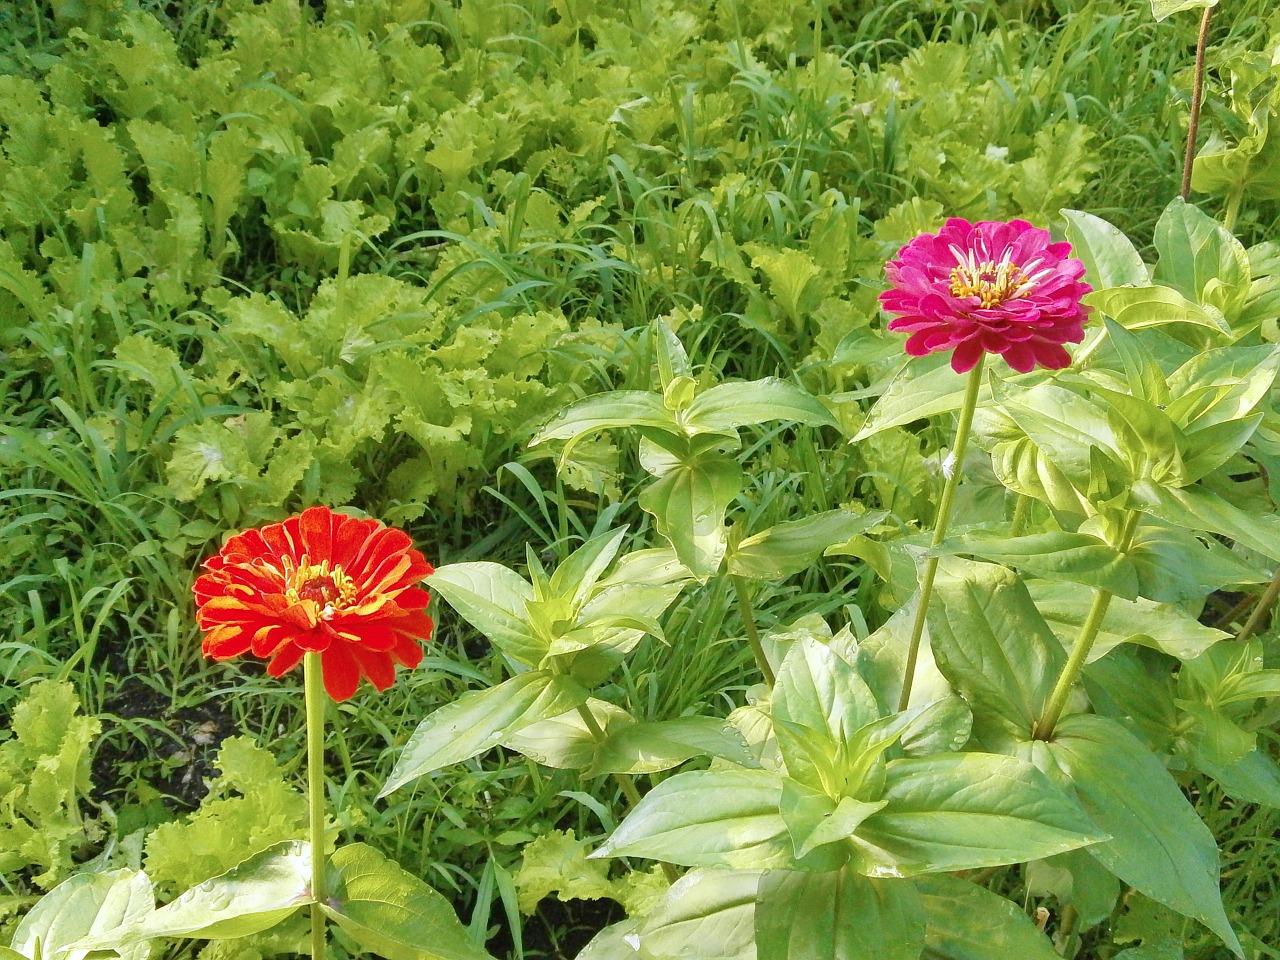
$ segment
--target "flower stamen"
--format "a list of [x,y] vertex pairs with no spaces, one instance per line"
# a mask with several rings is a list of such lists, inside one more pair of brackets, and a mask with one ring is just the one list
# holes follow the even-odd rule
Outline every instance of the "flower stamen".
[[285,598],[291,603],[298,604],[309,600],[320,609],[320,619],[329,620],[357,598],[357,588],[355,583],[339,565],[331,565],[329,560],[324,560],[318,565],[312,565],[309,555],[304,554],[295,566],[291,558],[284,557]]
[[1026,296],[1034,289],[1035,281],[1040,275],[1025,276],[1020,266],[1011,262],[1007,255],[999,261],[978,262],[970,252],[967,256],[958,256],[959,263],[950,271],[950,292],[957,298],[978,297],[982,308],[994,308],[1010,300]]

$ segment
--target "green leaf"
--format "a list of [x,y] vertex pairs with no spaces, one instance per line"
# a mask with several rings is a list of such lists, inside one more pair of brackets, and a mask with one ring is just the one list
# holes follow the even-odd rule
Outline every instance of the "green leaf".
[[[559,769],[587,770],[593,764],[598,746],[594,735],[577,709],[572,709],[562,714],[521,728],[503,738],[500,745],[516,751],[540,764]],[[584,706],[591,711],[598,727],[611,737],[619,730],[634,725],[635,721],[627,711],[603,700],[589,697]]]
[[761,769],[681,772],[655,786],[629,814],[594,856],[637,856],[690,866],[711,866],[744,869],[791,868],[797,865],[787,827],[779,811],[783,780],[776,774]]
[[1207,763],[1201,758],[1198,763],[1202,770],[1214,779],[1228,796],[1236,800],[1263,805],[1280,810],[1280,766],[1268,753],[1255,749],[1236,762],[1225,766]]
[[1250,564],[1212,537],[1201,538],[1180,527],[1153,522],[1139,524],[1128,554],[1139,576],[1139,588],[1142,596],[1165,603],[1199,600],[1223,587],[1265,582],[1269,577],[1268,572]]
[[1075,789],[1076,795],[1092,821],[1112,838],[1089,849],[1091,854],[1127,884],[1184,915],[1203,922],[1240,956],[1244,955],[1223,909],[1219,888],[1219,862],[1216,842],[1160,761],[1119,724],[1100,716],[1078,714],[1064,717],[1047,749],[1057,766]]
[[[1107,609],[1099,634],[1089,652],[1089,662],[1094,662],[1119,645],[1128,642],[1150,647],[1182,660],[1194,659],[1206,649],[1230,635],[1204,625],[1178,606],[1141,599],[1134,601],[1113,598]],[[1077,639],[1093,597],[1093,590],[1082,585],[1058,582],[1032,582],[1027,585],[1037,607],[1064,647],[1070,649]]]
[[937,548],[939,553],[949,554],[968,553],[993,562],[1015,567],[1025,573],[1046,579],[1075,582],[1106,590],[1123,597],[1136,598],[1138,594],[1138,577],[1132,562],[1122,553],[1103,540],[1090,534],[1056,531],[1013,538],[979,532],[948,539]]
[[1103,317],[1108,341],[1116,349],[1123,365],[1130,393],[1137,398],[1162,407],[1170,402],[1170,392],[1165,373],[1140,338],[1108,317]]
[[638,944],[643,956],[660,958],[679,957],[691,960],[748,960],[755,957],[754,924],[757,891],[761,877],[759,870],[708,870],[694,869],[679,879],[644,920],[632,942]]
[[813,850],[830,843],[837,843],[853,835],[861,823],[868,817],[885,806],[885,801],[868,802],[845,796],[838,803],[826,794],[790,779],[785,779],[779,809],[787,825],[797,860],[801,859]]
[[1018,905],[974,883],[953,876],[935,875],[919,877],[913,880],[920,895],[926,923],[924,960],[1060,960],[1047,937],[1037,929]]
[[1078,929],[1086,930],[1108,919],[1115,907],[1122,889],[1118,880],[1085,850],[1077,850],[1027,864],[1026,869],[1028,892],[1033,896],[1055,895],[1061,908],[1069,905],[1077,911]]
[[772,377],[750,382],[724,383],[701,392],[679,418],[684,428],[690,435],[709,433],[736,436],[738,427],[763,424],[774,421],[788,421],[814,426],[837,426],[837,421],[821,402],[801,388],[787,381]]
[[755,921],[758,960],[917,960],[924,945],[924,916],[915,886],[900,880],[880,880],[861,876],[847,869],[833,872],[805,873],[790,871],[767,871],[760,880]]
[[1153,281],[1176,289],[1190,300],[1211,305],[1228,317],[1233,317],[1244,304],[1250,283],[1250,267],[1245,250],[1238,240],[1216,220],[1180,198],[1175,198],[1165,209],[1156,225],[1153,242],[1160,256],[1153,272]]
[[862,873],[896,876],[987,867],[1041,858],[1099,841],[1106,836],[1094,827],[1079,807],[1030,763],[1010,757],[976,753],[968,753],[891,761],[886,768],[885,808],[866,819],[853,839],[862,855]]
[[778,672],[772,703],[772,712],[775,720],[789,721],[820,733],[833,746],[846,743],[855,731],[880,717],[874,696],[854,667],[845,661],[829,646],[811,637],[803,636],[791,645]]
[[1061,212],[1066,221],[1065,237],[1071,245],[1071,256],[1082,261],[1086,269],[1086,279],[1096,289],[1129,285],[1144,287],[1149,281],[1146,267],[1136,249],[1120,229],[1100,218],[1085,212],[1067,209]]
[[1187,435],[1194,448],[1195,434],[1208,428],[1246,419],[1256,412],[1268,397],[1280,368],[1280,346],[1232,346],[1199,353],[1169,376],[1169,385],[1172,398],[1166,412]]
[[1008,568],[942,557],[935,585],[935,596],[928,619],[932,650],[939,669],[969,703],[977,720],[992,719],[1018,739],[1028,738],[1066,660],[1063,650],[1037,610],[1024,583]]
[[545,671],[529,671],[486,690],[472,692],[438,708],[417,726],[379,796],[385,796],[409,782],[430,772],[474,757],[499,744],[509,735],[540,721],[558,716],[587,701],[588,692],[570,678]]
[[553,595],[567,597],[574,608],[579,608],[590,598],[598,582],[615,558],[627,531],[625,526],[608,533],[590,538],[559,565],[550,580],[550,589]]
[[719,570],[726,547],[725,512],[741,490],[744,482],[744,472],[737,462],[726,457],[708,454],[689,464],[681,464],[653,482],[639,496],[640,507],[654,517],[658,532],[670,542],[678,558],[699,582],[703,582]]
[[753,767],[756,763],[747,745],[739,733],[722,719],[700,716],[686,716],[663,721],[640,722],[621,726],[599,745],[588,775],[650,773],[669,769],[695,756],[709,756],[723,758],[740,766]]
[[[568,447],[579,438],[605,429],[647,427],[675,434],[680,434],[674,414],[665,407],[661,396],[647,391],[613,391],[577,401],[555,416],[530,440],[529,445],[533,446],[553,440],[569,441]],[[567,456],[568,446],[561,456]]]
[[1186,325],[1218,339],[1230,333],[1230,329],[1222,318],[1169,286],[1153,285],[1137,287],[1112,287],[1094,291],[1086,296],[1085,302],[1130,331],[1177,325]]
[[1218,0],[1150,0],[1153,13],[1158,22],[1174,14],[1185,10],[1210,8],[1216,6]]
[[608,864],[598,861],[588,861],[586,850],[589,841],[577,839],[573,831],[554,830],[542,834],[526,845],[522,851],[520,868],[514,879],[519,895],[520,913],[531,915],[541,900],[555,892],[558,900],[583,899],[593,900],[613,896],[615,889],[608,877]]
[[[903,366],[873,407],[862,427],[851,441],[857,443],[881,431],[960,409],[966,389],[966,378],[955,373],[950,366],[950,356],[946,351],[912,359]],[[991,401],[989,388],[985,383],[980,389],[978,408]],[[1014,378],[1015,382],[1022,382],[1022,378]]]
[[340,847],[330,859],[326,882],[331,894],[320,906],[324,913],[361,947],[389,960],[493,960],[488,953],[473,943],[447,900],[432,888],[366,844],[358,843]]
[[729,574],[760,580],[779,580],[804,571],[830,546],[848,541],[852,537],[865,532],[885,519],[887,511],[873,511],[860,513],[845,509],[822,512],[796,521],[785,521],[742,540],[728,555],[727,566]]
[[437,592],[469,623],[480,631],[515,661],[532,667],[538,665],[547,651],[545,642],[534,636],[529,624],[526,604],[534,599],[534,592],[529,583],[507,567],[489,561],[451,564],[437,568],[426,582]]
[[1135,483],[1129,492],[1127,507],[1150,513],[1162,520],[1175,525],[1222,534],[1275,560],[1280,558],[1280,518],[1273,515],[1251,514],[1231,504],[1212,492],[1196,487],[1173,489],[1146,480]]
[[[57,886],[39,900],[17,925],[10,946],[30,959],[38,953],[46,960],[84,960],[90,951],[71,947],[75,942],[101,935],[155,911],[155,901],[150,880],[144,872],[121,868],[110,872],[77,874]],[[149,941],[139,941],[116,949],[122,960],[145,960],[152,950]]]
[[158,910],[133,916],[114,930],[93,934],[75,943],[73,949],[94,950],[113,948],[159,937],[213,939],[241,937],[269,929],[296,911],[298,907],[314,902],[311,893],[311,852],[309,844],[301,841],[287,841],[275,845],[245,861],[226,873],[198,884]]

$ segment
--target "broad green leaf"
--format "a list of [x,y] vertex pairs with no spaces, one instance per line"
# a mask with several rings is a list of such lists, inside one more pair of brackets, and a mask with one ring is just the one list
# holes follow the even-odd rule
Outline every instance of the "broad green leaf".
[[442,596],[459,614],[517,662],[530,666],[539,664],[546,651],[546,643],[534,636],[529,624],[526,604],[534,599],[533,587],[515,572],[500,564],[484,561],[450,564],[437,568],[427,581],[430,587]]
[[1071,246],[1071,256],[1082,261],[1086,269],[1085,279],[1096,289],[1128,285],[1143,286],[1149,282],[1147,269],[1136,249],[1120,229],[1100,218],[1085,212],[1073,210],[1060,211],[1067,222],[1065,236]]
[[702,457],[690,464],[681,464],[652,483],[639,495],[640,507],[654,517],[658,532],[670,542],[678,558],[701,583],[719,570],[726,547],[725,511],[737,496],[744,483],[743,470],[735,460],[713,454]]
[[665,405],[660,395],[644,391],[614,391],[585,398],[572,404],[545,424],[528,443],[533,446],[553,440],[568,441],[561,453],[561,461],[565,460],[576,440],[605,429],[646,427],[670,433],[680,433],[674,415]]
[[888,804],[863,822],[854,838],[862,857],[860,870],[873,875],[907,875],[981,868],[1041,858],[1100,841],[1106,836],[1092,825],[1079,807],[1030,763],[1010,757],[976,753],[964,753],[925,758],[900,759],[887,764],[887,786],[881,798]]
[[540,901],[554,894],[561,902],[573,899],[592,900],[615,896],[616,886],[608,878],[609,863],[600,861],[587,862],[587,851],[590,841],[577,838],[573,830],[553,830],[542,832],[522,849],[520,868],[514,878],[514,884],[518,892],[518,906],[521,914],[532,915]]
[[1094,712],[1119,722],[1159,756],[1173,753],[1175,741],[1186,718],[1175,704],[1166,669],[1161,670],[1130,648],[1120,648],[1107,656],[1088,664],[1083,673],[1083,684]]
[[805,390],[787,381],[772,377],[755,381],[721,384],[701,392],[679,418],[683,427],[689,434],[713,433],[736,436],[737,428],[777,421],[789,421],[815,426],[836,426],[837,422],[825,406]]
[[1195,601],[1225,587],[1264,582],[1269,579],[1269,572],[1223,546],[1217,539],[1207,536],[1200,537],[1181,527],[1153,522],[1139,524],[1129,554],[1138,572],[1142,596],[1163,602]]
[[693,371],[685,349],[677,334],[663,318],[657,318],[650,326],[649,332],[652,339],[654,355],[660,381],[665,391],[668,386],[677,379],[691,379]]
[[379,796],[385,796],[420,776],[478,755],[501,743],[509,736],[535,723],[561,715],[587,700],[588,692],[570,678],[543,671],[529,671],[486,690],[474,691],[438,708],[418,725],[404,749]]
[[797,865],[787,827],[779,811],[783,778],[762,769],[681,772],[660,783],[644,797],[593,856],[638,856],[690,866],[709,866],[742,869],[793,868]]
[[[950,364],[950,355],[944,351],[912,359],[903,366],[873,407],[862,427],[851,441],[856,443],[884,430],[942,414],[951,413],[960,409],[966,389],[966,378],[955,373]],[[989,385],[983,384],[978,401],[979,408],[990,401]]]
[[598,581],[615,558],[627,531],[627,527],[621,527],[609,533],[593,537],[576,550],[559,565],[549,581],[552,595],[567,597],[574,608],[581,607],[591,595]]
[[1250,283],[1250,268],[1245,250],[1238,240],[1217,221],[1181,198],[1175,198],[1166,208],[1156,225],[1153,242],[1160,256],[1153,272],[1153,281],[1176,289],[1190,300],[1211,304],[1228,317],[1233,317],[1244,303]]
[[1170,393],[1165,373],[1140,338],[1110,318],[1104,317],[1108,342],[1115,348],[1121,359],[1130,393],[1135,397],[1162,407],[1169,403]]
[[[35,958],[38,950],[43,960],[84,960],[89,951],[71,947],[77,940],[94,938],[155,911],[155,901],[151,883],[145,873],[128,868],[102,873],[85,873],[74,875],[43,896],[19,922],[9,946],[29,958]],[[138,941],[127,946],[122,945],[116,948],[122,960],[145,960],[152,950],[149,941]]]
[[848,541],[852,537],[865,532],[885,519],[886,511],[855,512],[844,508],[819,513],[799,520],[783,522],[744,539],[728,554],[727,567],[730,574],[758,580],[780,580],[805,570],[830,546]]
[[1029,437],[1017,440],[997,443],[992,449],[992,468],[1000,482],[1014,492],[1042,501],[1057,511],[1085,516],[1092,513],[1093,509],[1083,492],[1077,489],[1065,473],[1055,465],[1047,454],[1039,449]]
[[921,960],[1061,960],[1047,937],[1038,930],[1018,905],[972,882],[950,875],[917,876],[914,881],[925,916],[925,950]]
[[1108,419],[1119,442],[1119,449],[1129,474],[1172,485],[1181,485],[1188,482],[1180,453],[1181,437],[1169,416],[1154,403],[1133,397],[1123,391],[1094,387],[1092,391],[1094,398],[1105,402],[1108,407]]
[[588,775],[650,773],[669,769],[695,756],[710,756],[726,759],[740,766],[753,767],[757,765],[746,743],[738,732],[721,719],[701,716],[686,716],[663,721],[640,722],[621,726],[599,745]]
[[1203,922],[1240,956],[1244,955],[1223,909],[1219,888],[1219,862],[1216,842],[1159,759],[1119,724],[1100,716],[1079,714],[1064,717],[1047,749],[1095,825],[1112,837],[1090,848],[1091,854],[1127,884],[1184,915]]
[[788,650],[777,676],[772,703],[773,717],[818,731],[833,746],[846,743],[855,731],[879,718],[879,711],[874,696],[854,667],[846,662],[828,645],[809,637],[801,637]]
[[714,870],[694,869],[679,879],[643,921],[631,942],[637,944],[645,957],[664,958],[678,957],[693,960],[753,960],[756,956],[755,931],[756,897],[762,874],[757,870]]
[[[1088,656],[1089,662],[1094,662],[1119,645],[1128,642],[1154,648],[1182,660],[1194,659],[1206,649],[1230,635],[1204,625],[1178,606],[1141,599],[1134,601],[1113,598],[1107,609],[1100,631]],[[1093,597],[1093,589],[1072,583],[1035,581],[1027,585],[1037,607],[1063,646],[1069,650],[1078,638]]]
[[33,960],[33,958],[29,957],[10,948],[0,945],[0,960]]
[[326,881],[331,894],[320,904],[324,913],[361,947],[388,960],[493,960],[487,952],[475,945],[457,918],[449,901],[432,888],[366,844],[356,843],[338,848],[329,861]]
[[1108,919],[1116,905],[1122,890],[1119,880],[1085,850],[1078,850],[1026,864],[1027,891],[1034,896],[1052,895],[1056,897],[1061,908],[1069,905],[1077,911],[1079,929],[1088,929]]
[[632,918],[608,926],[595,935],[578,954],[576,960],[641,960],[641,956],[633,944],[638,944],[638,931],[642,918]]
[[1150,0],[1153,13],[1158,22],[1176,13],[1192,9],[1202,9],[1216,6],[1218,0]]
[[917,960],[924,945],[924,916],[915,886],[906,881],[863,877],[846,868],[837,872],[804,873],[792,871],[767,871],[760,880],[755,923],[758,960]]
[[1264,413],[1257,413],[1252,416],[1206,427],[1185,436],[1183,443],[1184,459],[1181,477],[1183,485],[1193,483],[1205,477],[1226,463],[1251,439],[1264,418]]
[[241,937],[269,929],[296,911],[298,907],[314,902],[311,893],[311,853],[309,844],[301,841],[285,841],[253,856],[226,873],[202,882],[159,909],[133,916],[114,930],[93,933],[71,946],[77,950],[114,949],[154,938],[183,938],[220,939]]
[[1008,568],[950,558],[941,558],[935,585],[935,596],[928,619],[932,650],[939,669],[970,704],[976,719],[992,718],[1017,738],[1027,738],[1066,660],[1062,648],[1037,610],[1024,583]]
[[812,850],[830,843],[837,843],[854,834],[859,825],[868,817],[885,806],[885,801],[866,802],[846,796],[836,802],[826,794],[808,787],[794,780],[784,780],[780,811],[787,825],[797,859],[802,859]]
[[1166,411],[1191,439],[1199,431],[1233,421],[1243,420],[1254,414],[1269,395],[1280,367],[1280,346],[1233,346],[1200,352],[1168,377],[1172,398]]
[[1171,524],[1224,535],[1273,559],[1280,559],[1280,519],[1274,515],[1249,514],[1213,493],[1197,487],[1173,489],[1147,481],[1139,481],[1129,490],[1128,507],[1150,513]]
[[1029,389],[1014,391],[1006,382],[993,378],[992,387],[995,400],[1024,433],[1071,482],[1080,491],[1087,492],[1092,469],[1091,452],[1095,449],[1118,465],[1124,464],[1124,456],[1105,408],[1086,399],[1068,388],[1052,383],[1043,383]]
[[967,703],[962,697],[951,694],[933,701],[918,712],[910,711],[913,715],[902,731],[900,743],[907,756],[923,756],[960,750],[969,740],[972,732],[973,715]]
[[[587,770],[594,761],[598,745],[594,735],[577,709],[572,709],[562,714],[521,728],[503,738],[500,745],[516,751],[540,764],[559,769]],[[589,698],[584,705],[592,714],[598,727],[610,737],[622,729],[636,723],[627,711],[608,702],[595,698]]]
[[949,539],[937,548],[940,553],[951,554],[968,553],[989,561],[1015,567],[1025,573],[1046,579],[1075,582],[1106,590],[1123,597],[1136,598],[1138,594],[1138,576],[1131,561],[1108,543],[1091,534],[1058,531],[1013,538],[977,532]]
[[1236,762],[1225,766],[1199,761],[1200,768],[1215,780],[1226,794],[1236,800],[1263,805],[1280,810],[1280,765],[1267,753],[1256,748]]
[[1224,320],[1171,287],[1158,285],[1137,287],[1120,286],[1096,290],[1085,297],[1085,302],[1129,330],[1136,330],[1186,324],[1218,340],[1231,333]]

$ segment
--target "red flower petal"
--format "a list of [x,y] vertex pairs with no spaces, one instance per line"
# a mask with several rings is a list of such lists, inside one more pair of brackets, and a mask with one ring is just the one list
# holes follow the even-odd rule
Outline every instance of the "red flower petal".
[[204,654],[219,661],[249,653],[268,659],[267,673],[278,677],[297,666],[308,650],[320,653],[325,688],[336,701],[352,697],[362,676],[382,691],[394,681],[396,663],[414,668],[423,658],[421,644],[430,638],[434,623],[425,612],[430,595],[416,585],[433,570],[406,533],[370,520],[334,513],[326,507],[312,507],[295,517],[230,536],[222,550],[202,564],[204,572],[193,583],[198,623],[205,635],[202,646]]

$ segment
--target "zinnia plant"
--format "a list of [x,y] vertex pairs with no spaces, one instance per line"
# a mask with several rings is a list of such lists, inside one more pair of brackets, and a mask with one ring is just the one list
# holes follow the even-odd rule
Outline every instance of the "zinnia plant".
[[322,960],[326,951],[323,839],[323,755],[325,692],[337,702],[352,697],[363,675],[381,692],[393,683],[396,663],[412,668],[422,660],[421,641],[428,639],[434,625],[425,611],[430,595],[416,585],[434,570],[403,531],[318,506],[280,523],[269,524],[231,537],[220,552],[205,562],[206,572],[194,584],[204,654],[219,661],[250,653],[268,660],[267,673],[277,678],[303,662],[307,735],[309,820],[311,851],[311,934],[313,959]]
[[985,353],[999,353],[1015,371],[1028,372],[1037,367],[1060,370],[1071,361],[1062,343],[1080,343],[1087,312],[1080,299],[1093,289],[1081,279],[1086,269],[1080,260],[1069,258],[1070,244],[1051,242],[1050,233],[1023,220],[971,222],[954,217],[936,234],[924,234],[910,241],[885,268],[892,287],[880,297],[884,310],[897,316],[887,328],[909,333],[905,351],[913,357],[951,349],[953,369],[959,373],[970,371]]
[[[1093,288],[1081,279],[1086,269],[1080,260],[1069,257],[1070,244],[1052,242],[1049,232],[1022,220],[972,222],[952,217],[937,234],[924,234],[911,240],[885,268],[892,286],[879,297],[886,312],[899,315],[887,325],[890,330],[910,333],[904,349],[913,357],[951,349],[951,367],[958,373],[970,373],[953,445],[944,467],[946,481],[935,521],[931,547],[936,548],[945,538],[979,393],[984,359],[987,353],[1000,354],[1013,369],[1026,373],[1038,367],[1061,369],[1071,362],[1063,343],[1080,343],[1088,310],[1080,300]],[[921,638],[938,564],[937,555],[927,559],[920,583],[918,606],[910,636],[899,710],[908,706]]]

